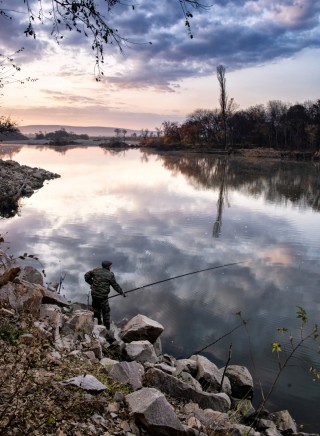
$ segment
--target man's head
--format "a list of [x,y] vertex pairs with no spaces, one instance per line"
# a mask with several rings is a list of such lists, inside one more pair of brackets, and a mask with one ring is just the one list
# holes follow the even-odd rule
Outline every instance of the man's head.
[[103,268],[105,268],[110,269],[110,268],[112,264],[112,262],[105,260],[101,262],[103,263],[101,264]]

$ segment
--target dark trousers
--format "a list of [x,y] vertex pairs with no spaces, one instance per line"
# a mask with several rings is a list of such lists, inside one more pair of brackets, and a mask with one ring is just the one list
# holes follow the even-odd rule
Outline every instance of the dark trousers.
[[110,329],[110,309],[109,302],[107,297],[97,297],[92,295],[92,306],[94,314],[94,317],[98,319],[98,324],[104,324],[107,329]]

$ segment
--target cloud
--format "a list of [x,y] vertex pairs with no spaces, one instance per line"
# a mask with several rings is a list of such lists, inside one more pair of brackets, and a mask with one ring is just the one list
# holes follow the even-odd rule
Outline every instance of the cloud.
[[[40,105],[36,107],[26,105],[25,107],[11,109],[8,114],[16,119],[19,125],[39,124],[50,125],[60,125],[65,124],[62,120],[67,120],[67,125],[80,126],[93,126],[102,125],[112,127],[124,127],[132,129],[140,129],[148,127],[149,129],[153,130],[155,126],[160,126],[164,119],[168,119],[179,122],[183,121],[184,116],[175,114],[173,110],[169,115],[160,111],[148,112],[141,112],[124,109],[125,103],[120,101],[117,105],[112,105],[104,104],[103,108],[102,106],[86,104],[80,106],[71,104],[72,99],[71,95],[67,97],[68,105],[62,104],[58,106],[48,104],[47,106]],[[54,94],[63,104],[63,94],[59,95]],[[37,120],[36,124],[33,120]]]
[[[91,97],[83,95],[75,95],[71,93],[47,89],[43,89],[42,92],[49,96],[50,100],[57,102],[61,102],[66,105],[74,105],[74,104],[86,106],[90,106],[94,105],[97,111],[99,108],[99,102],[97,97]],[[100,105],[105,107],[105,103],[101,100]]]
[[[210,8],[192,10],[193,16],[190,20],[192,34],[195,38],[190,39],[179,2],[170,0],[158,2],[143,0],[133,8],[129,5],[120,4],[108,12],[105,1],[99,0],[97,4],[110,26],[117,30],[117,34],[134,43],[123,43],[125,56],[120,56],[115,44],[107,47],[105,53],[106,57],[114,57],[121,66],[116,73],[110,73],[107,65],[105,72],[109,84],[127,89],[143,89],[150,88],[163,92],[176,92],[175,84],[184,79],[188,78],[211,75],[218,64],[223,63],[231,71],[247,67],[261,65],[293,56],[306,48],[320,48],[320,3],[312,0],[243,0],[239,1],[227,0],[218,0]],[[51,29],[51,23],[45,22],[41,27],[36,23],[40,38],[35,40],[23,36],[27,21],[26,13],[13,14],[12,21],[1,18],[0,41],[7,49],[17,48],[24,41],[26,49],[25,61],[31,61],[47,54],[47,50],[53,46],[48,41]],[[73,63],[77,52],[90,57],[90,62],[94,63],[94,57],[90,45],[90,39],[76,32],[64,32],[61,45],[66,51],[66,58]],[[21,8],[21,1],[15,3]]]
[[[319,5],[313,1],[297,2],[290,1],[270,2],[261,0],[256,2],[220,2],[208,11],[196,13],[191,22],[194,37],[191,41],[176,17],[174,23],[156,7],[149,17],[149,30],[144,39],[152,41],[152,45],[129,47],[126,57],[122,60],[128,67],[125,74],[115,76],[107,74],[108,82],[128,87],[150,88],[174,92],[174,83],[186,78],[211,75],[219,63],[227,65],[229,71],[268,63],[292,56],[308,47],[316,48],[320,46]],[[130,29],[130,14],[123,23]]]
[[7,11],[7,16],[3,15],[0,15],[0,53],[7,55],[10,55],[14,53],[23,46],[25,50],[14,58],[19,62],[31,62],[42,57],[46,52],[48,45],[47,41],[43,39],[35,39],[32,37],[27,37],[25,33],[28,23],[28,16],[26,12],[27,10],[21,1],[17,0],[13,0],[7,8],[6,7],[9,2],[4,2],[0,3],[0,9],[3,9]]

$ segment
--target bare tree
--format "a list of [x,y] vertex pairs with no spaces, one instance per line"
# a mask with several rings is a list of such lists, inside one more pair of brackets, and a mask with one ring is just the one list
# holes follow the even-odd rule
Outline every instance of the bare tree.
[[157,127],[155,127],[156,132],[156,136],[159,138],[161,136],[162,132],[161,128]]
[[226,90],[226,81],[225,74],[226,70],[224,66],[220,64],[217,68],[217,78],[219,83],[220,91],[219,103],[220,103],[221,116],[223,125],[223,140],[224,146],[226,149],[227,145],[227,110],[228,98]]
[[[22,47],[14,53],[9,55],[7,54],[0,53],[0,91],[7,86],[15,83],[19,83],[23,85],[26,81],[33,82],[37,80],[29,77],[22,79],[17,78],[15,75],[20,72],[21,68],[15,61],[15,57],[25,49]],[[11,118],[6,116],[0,115],[0,134],[4,134],[17,133],[18,131],[15,121],[11,120]],[[2,96],[1,92],[0,96]]]
[[267,120],[270,125],[270,146],[279,147],[279,135],[281,132],[281,125],[284,118],[288,110],[288,108],[286,104],[279,100],[268,101],[266,108],[266,114]]
[[24,84],[26,82],[34,82],[38,80],[30,77],[19,78],[15,75],[21,71],[21,67],[17,63],[15,58],[24,50],[24,46],[14,53],[7,55],[9,54],[0,53],[0,88],[4,88],[6,86],[16,83]]

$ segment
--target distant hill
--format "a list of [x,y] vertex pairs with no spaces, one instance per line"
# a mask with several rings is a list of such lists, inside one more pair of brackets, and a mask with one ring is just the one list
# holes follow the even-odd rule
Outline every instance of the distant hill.
[[[26,135],[33,135],[39,132],[47,133],[56,131],[64,128],[67,132],[73,132],[76,134],[86,134],[89,136],[115,136],[115,131],[116,127],[87,126],[79,126],[57,125],[27,125],[25,126],[18,126],[19,130]],[[139,133],[139,131],[130,129],[124,129],[127,130],[126,136],[127,136],[133,133]]]

